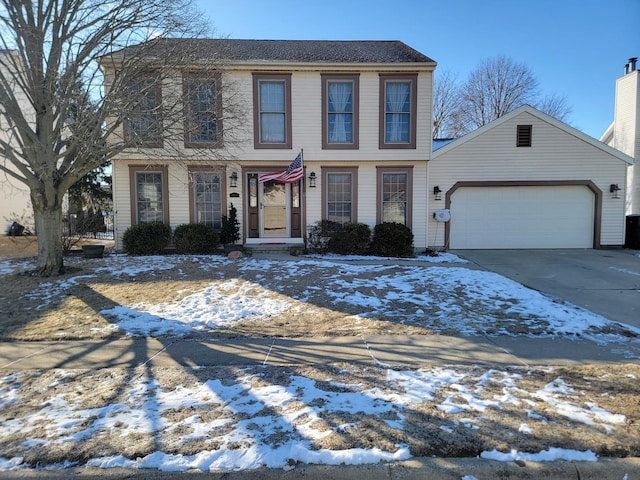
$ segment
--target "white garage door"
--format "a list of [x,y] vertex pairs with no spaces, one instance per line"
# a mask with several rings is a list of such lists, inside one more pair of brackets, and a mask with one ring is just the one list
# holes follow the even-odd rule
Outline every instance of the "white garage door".
[[594,231],[594,193],[585,186],[525,186],[521,187],[461,187],[451,195],[450,249],[516,249],[539,248],[592,248]]

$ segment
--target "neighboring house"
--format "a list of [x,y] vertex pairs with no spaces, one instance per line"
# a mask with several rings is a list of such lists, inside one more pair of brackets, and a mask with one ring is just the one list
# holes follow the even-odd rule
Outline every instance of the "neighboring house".
[[[16,220],[24,224],[33,222],[33,210],[31,204],[29,188],[26,185],[10,175],[4,168],[16,173],[14,165],[0,154],[0,226],[2,226],[0,234],[4,234],[7,230],[7,226]],[[12,127],[7,121],[6,117],[2,113],[2,99],[0,99],[0,142],[13,142],[14,131]],[[0,50],[0,66],[3,70],[3,74],[9,78],[10,72],[5,68],[7,57],[13,53],[9,50]],[[29,103],[24,93],[16,88],[14,91],[20,102],[24,106],[25,110],[29,109]]]
[[[585,248],[618,247],[624,245],[626,180],[628,167],[633,163],[633,159],[619,151],[529,106],[523,106],[465,136],[436,149],[429,164],[429,246],[456,249]],[[449,209],[450,222],[437,222],[432,214],[440,209]]]
[[626,213],[640,215],[640,166],[637,162],[640,162],[640,72],[637,68],[637,58],[633,57],[625,66],[624,75],[616,80],[614,120],[603,135],[601,141],[621,151],[635,159],[636,164],[629,167],[629,173],[626,188]]
[[[222,216],[234,205],[241,225],[241,242],[248,247],[275,244],[285,246],[302,245],[308,228],[321,219],[365,223],[371,226],[387,221],[403,222],[413,230],[417,250],[427,248],[427,165],[431,156],[432,80],[436,62],[399,41],[292,41],[208,39],[204,40],[168,40],[174,42],[202,42],[208,58],[224,60],[224,71],[216,81],[233,86],[235,98],[244,99],[245,121],[234,130],[235,143],[227,142],[225,131],[230,123],[217,121],[216,112],[224,110],[226,98],[223,93],[220,108],[207,108],[202,101],[204,92],[214,99],[216,84],[198,84],[197,64],[185,69],[174,83],[186,93],[197,83],[188,102],[193,115],[185,115],[185,121],[194,122],[177,133],[181,158],[163,157],[162,143],[118,155],[113,161],[113,177],[116,247],[122,248],[122,234],[132,224],[160,221],[172,226],[199,221],[218,227]],[[304,177],[294,183],[258,182],[260,175],[285,170],[303,150]],[[215,153],[208,162],[207,149]],[[173,88],[166,81],[162,89]],[[162,91],[158,99],[171,92]]]

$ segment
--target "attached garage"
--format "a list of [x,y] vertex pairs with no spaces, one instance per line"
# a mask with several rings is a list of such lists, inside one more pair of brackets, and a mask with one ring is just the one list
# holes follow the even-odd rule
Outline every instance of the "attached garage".
[[[428,245],[435,249],[523,249],[621,247],[624,243],[625,215],[625,191],[627,183],[627,169],[633,159],[595,139],[529,106],[523,106],[462,137],[435,149],[428,166],[429,210]],[[432,214],[443,209],[449,209],[450,220],[443,225]]]
[[596,195],[587,185],[526,185],[520,186],[494,185],[492,186],[460,186],[451,194],[450,203],[451,216],[450,233],[450,249],[519,249],[542,248],[592,248],[594,244],[594,234],[596,203]]

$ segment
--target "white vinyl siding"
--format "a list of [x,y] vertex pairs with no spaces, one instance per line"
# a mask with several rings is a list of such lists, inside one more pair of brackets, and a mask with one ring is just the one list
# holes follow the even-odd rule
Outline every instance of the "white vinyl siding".
[[[245,190],[246,182],[242,177],[243,169],[253,169],[261,164],[286,168],[300,151],[304,150],[305,181],[303,217],[303,228],[309,227],[321,219],[322,166],[358,167],[357,221],[375,227],[377,208],[376,166],[413,166],[413,211],[412,228],[416,248],[426,248],[426,225],[424,208],[427,204],[426,185],[426,171],[431,152],[431,108],[432,66],[400,65],[361,68],[358,64],[338,65],[304,66],[291,72],[290,66],[269,65],[245,65],[234,70],[232,65],[221,77],[223,101],[235,102],[236,113],[224,119],[223,142],[221,148],[209,149],[184,148],[183,142],[172,146],[163,157],[163,149],[155,149],[151,156],[143,149],[121,153],[113,162],[114,192],[117,229],[116,238],[120,239],[131,218],[128,165],[164,164],[168,165],[169,217],[171,227],[190,222],[189,187],[186,166],[190,164],[203,166],[206,161],[225,169],[226,180],[234,170],[239,176],[237,189],[228,189],[223,202],[223,209],[228,209],[231,202],[237,208],[241,231],[245,229],[243,215],[248,194]],[[379,150],[379,93],[380,75],[385,69],[390,72],[404,70],[417,76],[417,132],[415,149]],[[256,149],[253,142],[253,73],[291,73],[291,87],[292,149]],[[322,84],[321,73],[359,72],[359,149],[327,150],[322,148]],[[309,188],[308,177],[312,171],[317,175],[317,188]],[[182,88],[182,80],[175,81],[175,88]],[[181,159],[175,160],[175,150],[180,151]],[[238,193],[240,198],[230,198],[229,193]],[[165,88],[173,88],[169,79]]]
[[[601,229],[600,242],[602,246],[621,246],[624,242],[624,200],[612,199],[608,189],[611,183],[619,183],[621,187],[625,184],[626,168],[625,162],[573,135],[524,111],[507,121],[483,132],[467,141],[440,153],[436,151],[429,165],[429,189],[439,186],[443,193],[441,202],[434,200],[433,195],[429,195],[429,246],[444,246],[444,228],[431,217],[434,211],[445,207],[445,195],[457,182],[502,181],[592,181],[602,192]],[[515,147],[516,129],[517,124],[532,124],[534,140],[531,148],[519,148]]]

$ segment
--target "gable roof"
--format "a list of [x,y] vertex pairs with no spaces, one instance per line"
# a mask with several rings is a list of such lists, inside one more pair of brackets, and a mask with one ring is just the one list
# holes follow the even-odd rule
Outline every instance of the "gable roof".
[[472,140],[486,132],[491,130],[511,120],[515,117],[523,113],[527,113],[589,144],[629,164],[634,164],[635,162],[633,158],[570,126],[544,113],[529,105],[524,105],[460,138],[432,152],[432,159],[435,159],[449,151]]
[[235,39],[194,39],[158,38],[144,44],[129,47],[112,53],[115,57],[133,52],[142,47],[146,56],[162,56],[177,49],[198,59],[213,59],[231,61],[266,61],[312,63],[430,63],[436,64],[433,60],[402,42],[393,40],[384,41],[294,40],[257,40]]

